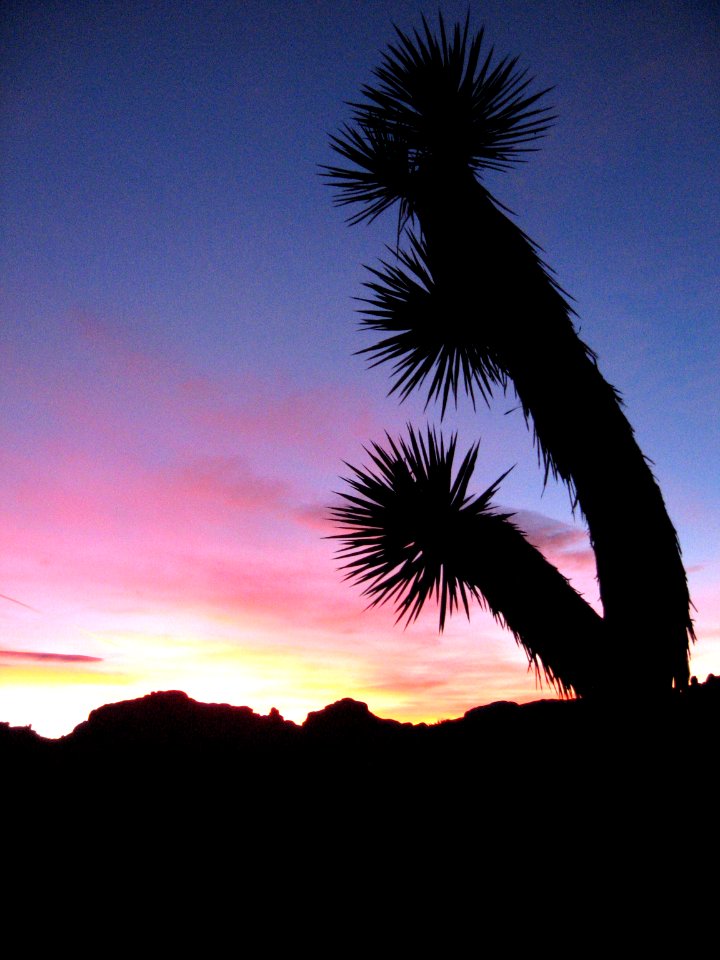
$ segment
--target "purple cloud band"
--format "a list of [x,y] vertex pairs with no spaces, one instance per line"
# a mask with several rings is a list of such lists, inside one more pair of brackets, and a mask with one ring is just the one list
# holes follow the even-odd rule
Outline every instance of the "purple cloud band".
[[84,655],[29,651],[4,650],[0,648],[0,658],[12,658],[30,661],[41,661],[67,662],[71,663],[78,662],[102,662],[103,658]]

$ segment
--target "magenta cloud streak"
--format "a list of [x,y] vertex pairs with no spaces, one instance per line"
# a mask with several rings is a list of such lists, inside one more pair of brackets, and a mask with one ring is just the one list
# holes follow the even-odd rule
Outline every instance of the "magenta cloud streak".
[[51,662],[74,663],[92,662],[97,663],[102,662],[102,658],[85,655],[73,654],[65,654],[42,651],[21,651],[0,649],[0,659],[11,659],[20,660],[26,662]]

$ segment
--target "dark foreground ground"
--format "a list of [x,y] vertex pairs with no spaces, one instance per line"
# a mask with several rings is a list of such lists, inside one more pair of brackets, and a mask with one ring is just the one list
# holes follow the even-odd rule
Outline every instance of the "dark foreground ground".
[[301,726],[286,720],[275,710],[263,717],[247,707],[199,703],[180,691],[157,692],[136,700],[105,705],[59,741],[42,738],[29,728],[0,724],[0,761],[8,782],[33,785],[56,794],[102,790],[110,803],[114,794],[137,791],[158,796],[191,793],[220,800],[230,792],[239,800],[264,796],[298,803],[309,798],[342,794],[346,800],[409,802],[468,795],[487,802],[515,796],[519,784],[552,792],[557,784],[620,792],[642,789],[695,797],[715,774],[720,714],[720,678],[710,676],[706,682],[659,703],[592,704],[587,702],[543,700],[521,706],[503,701],[469,711],[461,719],[415,725],[375,717],[364,704],[346,698],[309,715]]
[[[102,707],[62,740],[45,740],[29,729],[0,724],[0,804],[5,840],[5,873],[23,897],[42,889],[67,898],[78,917],[98,900],[113,919],[103,935],[103,944],[128,912],[143,908],[157,916],[158,903],[172,901],[164,916],[174,929],[198,912],[198,902],[233,925],[252,921],[259,903],[269,937],[291,904],[302,903],[302,927],[312,940],[330,912],[342,916],[342,954],[371,918],[388,911],[403,930],[407,921],[416,934],[440,916],[445,930],[469,923],[479,944],[494,921],[496,904],[543,904],[540,928],[527,921],[533,937],[548,924],[555,930],[586,913],[582,937],[594,939],[619,913],[637,918],[642,902],[650,905],[641,922],[663,931],[679,910],[679,897],[696,903],[699,876],[715,875],[720,713],[720,679],[713,678],[661,703],[593,704],[581,701],[540,701],[522,706],[503,702],[471,710],[461,719],[415,726],[372,716],[365,704],[345,699],[309,715],[302,726],[285,720],[275,711],[263,717],[246,707],[199,703],[174,690]],[[501,935],[515,942],[515,920]],[[661,890],[669,905],[644,891]],[[463,951],[440,950],[441,956],[466,956]]]

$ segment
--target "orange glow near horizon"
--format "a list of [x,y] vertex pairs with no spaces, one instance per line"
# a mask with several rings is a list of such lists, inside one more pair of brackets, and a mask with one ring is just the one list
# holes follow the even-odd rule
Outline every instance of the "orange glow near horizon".
[[538,689],[513,641],[491,622],[484,642],[473,635],[473,625],[459,622],[444,636],[438,638],[433,620],[406,631],[388,624],[387,611],[373,611],[357,619],[356,630],[348,630],[344,639],[328,629],[301,629],[257,619],[254,626],[241,631],[208,619],[206,627],[217,630],[214,638],[198,639],[198,633],[98,632],[85,634],[94,651],[105,654],[92,663],[78,655],[32,653],[0,654],[0,702],[4,720],[14,725],[29,725],[43,736],[61,737],[86,718],[89,711],[105,703],[142,696],[155,690],[181,689],[194,699],[248,706],[262,715],[275,706],[286,719],[302,722],[308,713],[346,696],[366,702],[374,713],[403,721],[428,722],[458,716],[480,703],[498,699],[528,700],[553,694],[549,689]]
[[[0,707],[3,721],[19,726],[28,725],[45,737],[60,737],[87,718],[90,711],[106,703],[136,698],[156,690],[181,689],[196,700],[250,707],[257,713],[266,714],[275,706],[285,718],[302,724],[308,713],[344,697],[364,701],[376,715],[414,723],[459,717],[472,707],[498,700],[525,702],[556,695],[546,684],[539,685],[511,636],[478,610],[472,623],[458,620],[439,638],[432,617],[408,631],[390,625],[387,611],[369,611],[356,620],[357,632],[349,631],[343,639],[330,632],[304,630],[267,622],[236,632],[221,624],[223,636],[201,639],[195,634],[108,631],[91,635],[93,649],[105,655],[91,662],[80,655],[41,654],[0,652]],[[693,668],[702,681],[712,669],[720,642],[716,638],[694,654]]]

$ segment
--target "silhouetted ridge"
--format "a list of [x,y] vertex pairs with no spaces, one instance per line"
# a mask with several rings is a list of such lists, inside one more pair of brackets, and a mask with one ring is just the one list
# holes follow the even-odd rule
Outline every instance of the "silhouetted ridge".
[[137,699],[109,704],[92,711],[88,718],[60,741],[43,738],[30,728],[0,723],[0,755],[6,763],[14,759],[41,763],[50,756],[59,762],[148,753],[160,759],[205,755],[222,759],[223,750],[243,759],[252,755],[292,762],[298,757],[307,759],[310,750],[327,746],[377,750],[380,756],[387,747],[395,758],[405,751],[414,756],[439,759],[452,755],[458,745],[473,751],[474,762],[481,761],[484,754],[515,740],[519,750],[551,732],[565,741],[570,751],[576,745],[578,763],[595,740],[605,737],[621,751],[629,730],[648,750],[654,742],[658,750],[668,751],[668,738],[678,740],[678,749],[689,751],[714,744],[720,709],[720,678],[710,674],[704,684],[694,679],[687,691],[650,706],[643,701],[612,705],[581,701],[541,700],[522,705],[500,701],[468,710],[462,718],[415,725],[375,716],[365,703],[345,698],[309,714],[302,726],[284,719],[275,708],[267,716],[255,713],[250,707],[198,702],[181,691],[156,692]]
[[155,692],[138,699],[109,704],[92,711],[87,721],[78,725],[68,737],[63,738],[66,743],[99,742],[128,746],[132,744],[177,747],[226,743],[258,743],[270,740],[278,740],[300,729],[293,722],[284,720],[275,708],[268,716],[257,715],[250,707],[198,702],[181,691]]
[[325,707],[323,710],[310,712],[302,726],[306,733],[314,737],[354,737],[371,736],[381,732],[394,732],[402,728],[412,728],[413,724],[403,724],[396,720],[379,718],[370,712],[367,704],[350,698],[345,698]]

